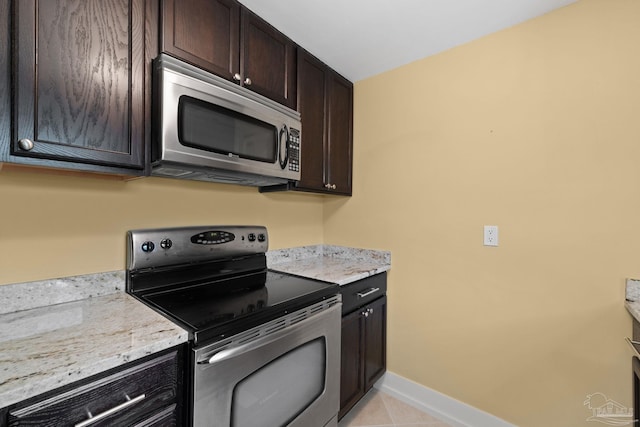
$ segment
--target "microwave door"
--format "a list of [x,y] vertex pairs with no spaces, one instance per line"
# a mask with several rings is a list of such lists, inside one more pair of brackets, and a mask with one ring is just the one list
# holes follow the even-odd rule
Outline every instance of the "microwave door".
[[278,153],[277,128],[270,124],[218,105],[211,104],[189,96],[180,96],[178,112],[178,140],[181,145],[234,158],[234,157],[272,164],[275,164]]

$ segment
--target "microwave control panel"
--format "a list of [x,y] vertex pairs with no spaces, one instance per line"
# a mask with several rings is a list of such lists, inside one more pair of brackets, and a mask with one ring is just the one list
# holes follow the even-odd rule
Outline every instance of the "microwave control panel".
[[289,146],[288,150],[289,160],[289,170],[297,172],[300,171],[300,131],[296,129],[290,128],[289,131]]

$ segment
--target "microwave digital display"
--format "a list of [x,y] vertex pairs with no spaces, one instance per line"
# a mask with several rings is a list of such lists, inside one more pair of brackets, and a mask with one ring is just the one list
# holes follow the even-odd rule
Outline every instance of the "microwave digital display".
[[180,144],[185,146],[231,156],[271,163],[276,161],[278,153],[278,129],[272,125],[221,106],[213,104],[187,96],[181,96],[179,100],[178,113],[178,137]]

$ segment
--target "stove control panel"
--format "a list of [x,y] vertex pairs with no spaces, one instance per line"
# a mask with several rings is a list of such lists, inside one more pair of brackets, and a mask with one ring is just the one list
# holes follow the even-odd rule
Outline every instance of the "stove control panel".
[[189,227],[154,229],[132,230],[127,233],[127,270],[133,270],[183,264],[264,253],[268,250],[268,234],[266,228],[262,226],[203,226],[201,227]]

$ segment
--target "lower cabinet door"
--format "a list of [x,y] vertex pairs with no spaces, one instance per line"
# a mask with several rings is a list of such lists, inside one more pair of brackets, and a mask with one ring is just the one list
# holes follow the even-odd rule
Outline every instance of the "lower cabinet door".
[[362,374],[364,357],[364,317],[360,309],[342,318],[341,354],[340,405],[339,418],[341,418],[353,407],[364,394],[364,379]]
[[371,389],[374,384],[386,371],[386,303],[387,299],[385,295],[359,308],[342,318],[341,378],[340,403],[339,419],[341,418]]
[[365,392],[369,390],[378,379],[382,376],[386,369],[386,296],[378,299],[366,307],[367,312],[365,332],[365,360],[364,364]]

